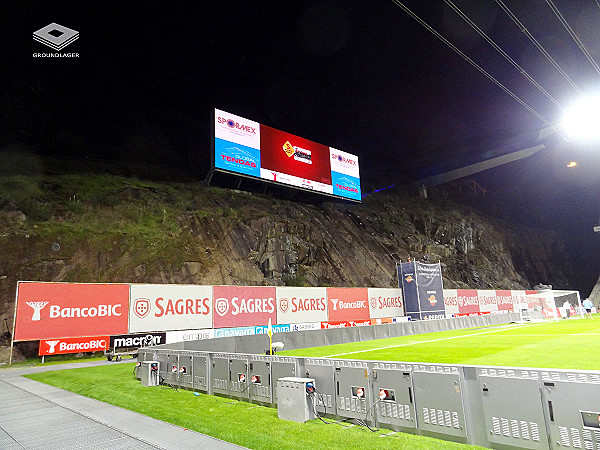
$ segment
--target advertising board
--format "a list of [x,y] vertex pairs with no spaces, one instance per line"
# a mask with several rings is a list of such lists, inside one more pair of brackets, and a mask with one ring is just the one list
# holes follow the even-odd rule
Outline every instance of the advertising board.
[[480,311],[479,303],[478,294],[477,290],[463,289],[458,289],[457,292],[458,306],[460,315],[478,315]]
[[390,318],[390,323],[392,317],[404,316],[404,307],[402,299],[402,289],[368,288],[370,318],[375,319]]
[[66,338],[70,337],[107,335],[127,333],[129,293],[129,284],[93,284],[30,282],[18,282],[15,330],[14,341]]
[[60,354],[102,351],[103,351],[109,348],[109,336],[97,336],[95,337],[77,337],[73,338],[47,339],[41,339],[39,347],[39,355],[44,356]]
[[135,348],[146,347],[165,344],[166,342],[166,333],[144,333],[110,336],[110,343],[109,348],[113,349],[120,348]]
[[217,338],[236,336],[242,336],[255,335],[256,327],[252,326],[247,327],[237,327],[217,329],[214,330],[214,337]]
[[270,318],[273,324],[277,323],[276,287],[228,286],[213,286],[214,304],[214,328],[242,327],[246,326],[267,325]]
[[459,313],[458,300],[458,295],[457,290],[453,289],[444,289],[443,292],[446,317],[451,317],[454,315]]
[[361,201],[361,194],[358,156],[323,145],[295,135],[275,129],[259,123],[215,108],[214,115],[214,169],[262,179],[267,181],[336,196],[357,201]]
[[493,313],[498,312],[498,307],[496,295],[496,290],[477,290],[478,296],[480,312]]
[[212,286],[184,285],[138,284],[132,284],[131,289],[131,298],[129,332],[177,330],[211,328],[213,325]]
[[337,321],[321,322],[321,329],[342,328],[358,326],[367,326],[371,325],[371,319],[365,320],[355,320]]
[[327,292],[326,288],[318,287],[276,287],[277,301],[277,323],[293,323],[316,322],[327,321],[328,317],[327,304]]
[[499,311],[512,311],[516,309],[513,305],[513,298],[512,294],[510,290],[496,290],[497,305]]
[[179,342],[193,341],[206,339],[210,339],[214,338],[214,329],[198,329],[196,330],[186,330],[168,331],[166,334],[166,342],[167,344]]
[[328,308],[328,322],[351,321],[370,320],[369,313],[369,303],[368,288],[327,288]]

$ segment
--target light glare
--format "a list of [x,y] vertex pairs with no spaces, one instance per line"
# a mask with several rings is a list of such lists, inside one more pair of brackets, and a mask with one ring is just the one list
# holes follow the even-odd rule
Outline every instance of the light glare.
[[593,141],[600,140],[600,97],[596,96],[587,98],[578,103],[568,110],[563,121],[563,126],[566,133],[567,137],[579,140]]

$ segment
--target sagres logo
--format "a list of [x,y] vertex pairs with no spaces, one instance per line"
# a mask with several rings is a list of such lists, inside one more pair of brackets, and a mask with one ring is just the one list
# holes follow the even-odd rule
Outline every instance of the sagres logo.
[[377,307],[377,298],[375,297],[371,297],[370,300],[370,305],[372,309],[376,309]]
[[41,320],[40,313],[40,311],[50,302],[46,301],[40,301],[36,302],[27,302],[25,303],[34,309],[31,320],[33,321],[37,321]]
[[285,314],[288,311],[289,307],[289,300],[286,298],[281,298],[280,301],[280,311]]
[[215,301],[215,311],[222,317],[228,313],[229,309],[229,300],[226,298],[217,298]]
[[139,298],[135,300],[133,310],[135,315],[141,319],[145,318],[150,312],[151,307],[150,306],[150,300],[146,298]]
[[49,347],[48,353],[54,353],[56,345],[61,341],[59,340],[55,340],[51,341],[46,341]]

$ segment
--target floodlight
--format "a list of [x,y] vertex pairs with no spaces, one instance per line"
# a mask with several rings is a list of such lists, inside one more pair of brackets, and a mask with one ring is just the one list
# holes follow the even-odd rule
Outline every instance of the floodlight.
[[574,105],[566,111],[562,124],[567,137],[579,140],[591,141],[600,140],[600,96],[587,97]]

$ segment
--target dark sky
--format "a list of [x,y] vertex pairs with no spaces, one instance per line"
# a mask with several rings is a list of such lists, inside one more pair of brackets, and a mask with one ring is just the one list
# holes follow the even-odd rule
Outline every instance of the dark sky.
[[[0,143],[2,151],[24,151],[103,159],[126,159],[186,166],[204,177],[210,155],[210,116],[215,107],[359,156],[363,186],[380,187],[397,180],[415,179],[533,145],[542,121],[448,48],[390,0],[358,1],[327,0],[236,2],[162,1],[86,2],[8,1],[0,5],[0,83]],[[532,223],[550,224],[577,237],[579,244],[600,240],[590,229],[598,222],[600,185],[598,146],[549,139],[546,151],[530,159],[476,177],[494,199],[503,199],[511,215],[528,214]],[[560,119],[562,111],[502,57],[441,0],[407,0],[403,3],[550,122]],[[564,107],[577,99],[578,94],[493,1],[455,0],[454,4],[467,15]],[[600,77],[543,0],[507,0],[503,1],[585,93],[597,90]],[[596,60],[600,62],[600,8],[595,0],[553,0],[557,7]],[[32,38],[32,33],[53,21],[78,31],[80,38],[60,53],[79,52],[79,58],[33,58],[35,52],[54,52]],[[581,165],[572,171],[564,165],[573,158]]]

